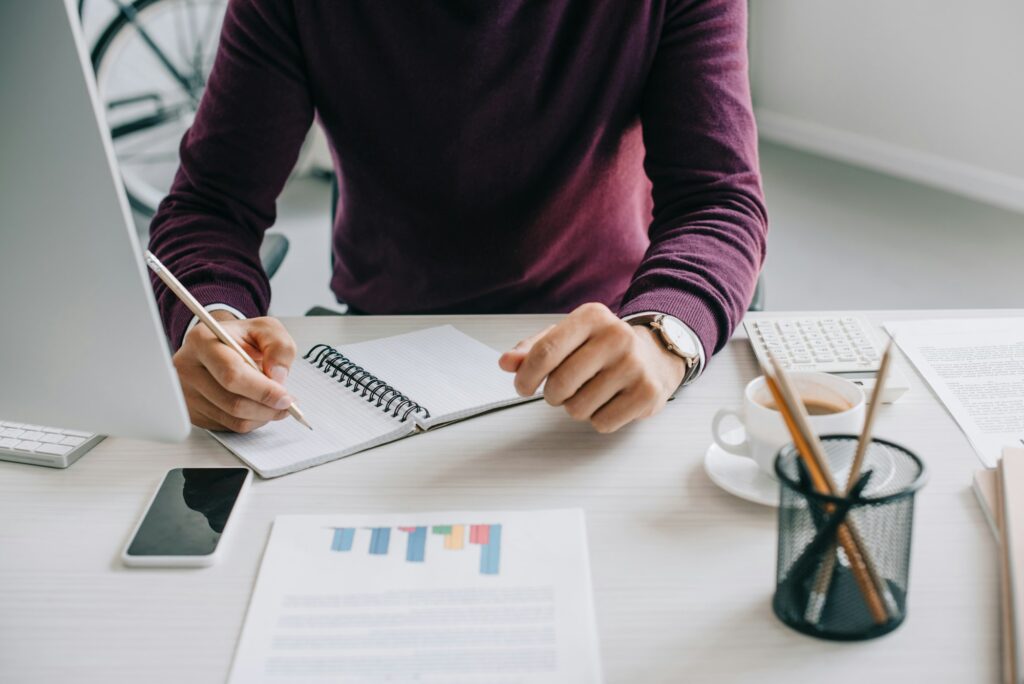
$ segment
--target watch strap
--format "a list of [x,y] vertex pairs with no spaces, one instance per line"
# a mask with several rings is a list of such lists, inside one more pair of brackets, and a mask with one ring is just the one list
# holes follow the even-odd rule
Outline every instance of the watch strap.
[[[697,356],[693,364],[687,364],[687,370],[681,383],[680,387],[691,383],[701,375],[706,364],[705,352],[700,338],[690,326],[673,316],[659,312],[649,311],[640,312],[623,317],[624,321],[633,325],[645,325],[650,327],[653,322],[663,317],[671,319],[683,330],[689,335],[697,352]],[[664,339],[659,330],[653,330],[659,338],[664,344]]]

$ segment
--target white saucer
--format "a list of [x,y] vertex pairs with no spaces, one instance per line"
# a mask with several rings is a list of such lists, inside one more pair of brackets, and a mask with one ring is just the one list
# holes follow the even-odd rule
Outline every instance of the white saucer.
[[[780,486],[777,480],[764,474],[752,459],[730,454],[713,442],[706,451],[704,462],[705,470],[711,480],[722,489],[740,498],[769,507],[779,507]],[[876,456],[870,468],[875,472],[863,495],[869,495],[885,488],[895,475],[895,466],[890,455],[886,452],[885,456]],[[737,442],[742,440],[742,429],[739,428],[722,436],[728,441]],[[838,482],[845,482],[848,471],[844,468],[835,473],[835,477]]]
[[[775,507],[779,505],[779,483],[761,472],[755,462],[751,459],[731,454],[712,443],[706,451],[704,462],[705,471],[713,482],[725,491],[738,497],[764,506]],[[729,438],[728,433],[725,438]]]

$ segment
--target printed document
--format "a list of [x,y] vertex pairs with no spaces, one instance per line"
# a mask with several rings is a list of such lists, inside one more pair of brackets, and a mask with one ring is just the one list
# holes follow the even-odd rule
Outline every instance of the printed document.
[[1024,318],[996,318],[889,322],[885,326],[959,424],[986,467],[995,467],[1004,446],[1024,446]]
[[528,512],[451,512],[359,515],[279,516],[274,522],[236,652],[230,682],[435,682],[466,683],[599,682],[601,677],[583,513],[577,510]]

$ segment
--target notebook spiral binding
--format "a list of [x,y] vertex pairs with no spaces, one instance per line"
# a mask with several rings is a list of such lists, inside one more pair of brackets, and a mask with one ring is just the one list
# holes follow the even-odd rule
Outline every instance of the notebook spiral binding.
[[304,356],[311,364],[355,393],[397,419],[401,413],[400,421],[405,422],[412,413],[420,413],[425,419],[431,416],[427,409],[357,364],[343,354],[326,344],[316,344]]

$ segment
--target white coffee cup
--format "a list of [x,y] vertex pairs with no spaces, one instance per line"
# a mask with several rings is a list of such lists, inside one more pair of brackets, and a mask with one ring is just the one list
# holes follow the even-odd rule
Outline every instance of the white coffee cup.
[[[726,452],[753,459],[763,473],[774,478],[774,461],[781,447],[793,441],[780,412],[773,407],[775,403],[762,375],[750,382],[745,388],[743,404],[740,410],[720,409],[713,418],[712,431],[715,443]],[[809,410],[810,427],[817,434],[859,434],[863,425],[866,399],[863,390],[859,385],[830,374],[815,372],[792,372],[788,375],[797,393]],[[723,421],[731,417],[735,418],[743,428],[744,438],[738,442],[730,442],[722,437],[731,431],[723,430]]]

